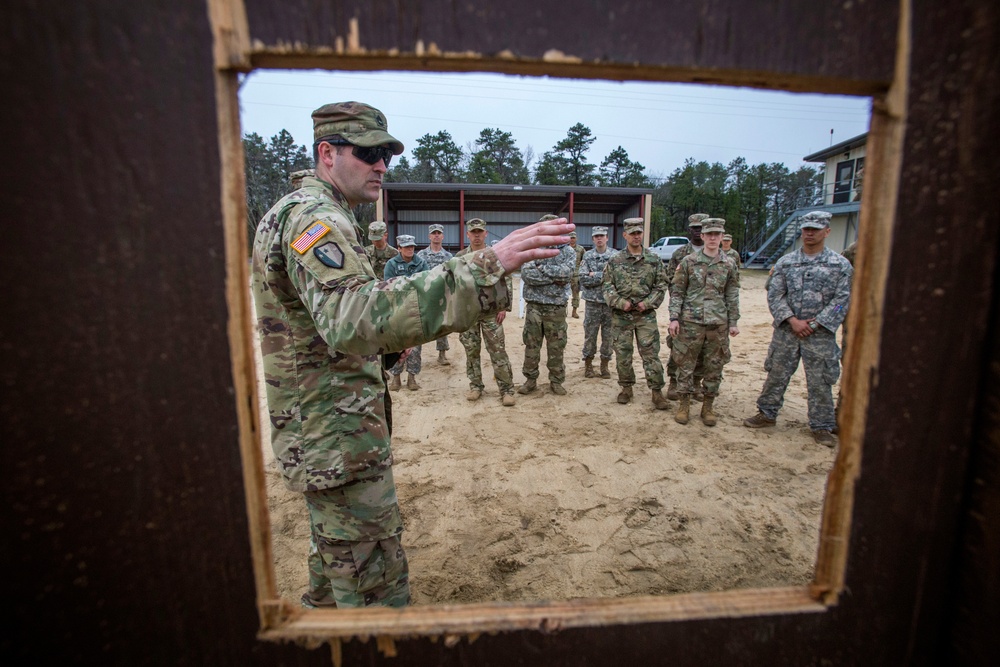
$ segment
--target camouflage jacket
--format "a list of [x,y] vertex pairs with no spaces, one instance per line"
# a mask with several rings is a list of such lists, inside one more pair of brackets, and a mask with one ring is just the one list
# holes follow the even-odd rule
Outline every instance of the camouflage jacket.
[[377,249],[374,245],[365,246],[364,250],[375,273],[376,277],[383,278],[384,274],[384,269],[389,259],[399,254],[397,249],[387,244],[385,248],[381,250]]
[[[512,275],[508,273],[504,277],[508,294],[513,294],[512,279]],[[471,252],[471,247],[467,246],[454,255],[457,257],[461,257],[466,255]],[[492,314],[494,315],[502,309],[499,307],[495,307],[490,309],[484,309],[483,314]],[[512,310],[513,299],[511,298],[503,309],[509,312]]]
[[606,264],[619,252],[609,246],[604,253],[599,253],[594,249],[589,250],[584,254],[578,270],[578,274],[581,286],[581,296],[585,301],[605,303],[604,295],[602,287],[603,274]]
[[406,262],[400,253],[389,260],[386,264],[383,275],[385,280],[397,277],[409,277],[421,272],[429,270],[428,264],[421,258],[414,255],[411,261]]
[[467,330],[485,308],[505,306],[510,298],[501,278],[505,272],[491,249],[465,259],[454,259],[437,268],[409,278],[378,281],[360,241],[360,231],[344,197],[326,182],[306,176],[302,188],[283,197],[265,215],[257,229],[253,254],[252,289],[261,349],[272,444],[278,466],[291,490],[301,492],[329,488],[375,475],[393,463],[385,411],[385,387],[379,355],[435,340],[445,333]]
[[702,247],[703,246],[696,247],[690,242],[676,250],[667,264],[666,271],[668,283],[672,281],[680,261],[684,258]]
[[573,277],[574,281],[579,281],[579,270],[583,256],[584,256],[586,249],[578,244],[575,248],[571,248],[574,250],[576,257],[576,262]]
[[454,257],[452,253],[442,248],[442,250],[437,252],[432,251],[430,247],[422,249],[416,253],[416,256],[425,261],[429,268],[433,268]]
[[575,274],[576,254],[569,245],[560,246],[560,253],[554,257],[540,260],[533,260],[523,265],[521,269],[521,279],[524,285],[523,293],[525,301],[551,305],[565,305],[569,298],[571,280]]
[[622,311],[626,301],[634,305],[644,301],[648,309],[658,308],[664,300],[668,284],[661,260],[653,253],[645,249],[641,255],[633,256],[626,249],[616,253],[608,262],[603,272],[602,287],[605,302],[614,309]]
[[780,258],[774,267],[771,283],[768,289],[768,305],[776,327],[792,316],[805,320],[815,318],[820,325],[834,333],[845,319],[849,303],[853,270],[848,260],[826,247],[817,257],[810,259],[801,249]]
[[680,263],[670,287],[670,319],[706,325],[725,325],[735,328],[740,317],[738,268],[733,260],[722,250],[715,258],[707,256],[702,250],[685,257]]
[[734,262],[738,271],[741,267],[742,261],[739,252],[732,248],[722,251],[730,257]]

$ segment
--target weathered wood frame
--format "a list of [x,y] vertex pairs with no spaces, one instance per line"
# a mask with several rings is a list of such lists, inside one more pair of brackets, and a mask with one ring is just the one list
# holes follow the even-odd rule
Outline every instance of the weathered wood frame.
[[[697,71],[636,66],[622,70],[621,66],[572,62],[485,58],[480,54],[453,54],[434,56],[367,54],[354,39],[336,53],[311,53],[308,49],[280,50],[249,47],[248,27],[240,19],[241,3],[227,3],[231,11],[221,12],[222,3],[213,3],[220,139],[231,325],[230,336],[240,421],[241,443],[262,638],[281,640],[337,640],[374,635],[385,639],[417,636],[466,635],[533,628],[549,631],[562,628],[778,614],[821,613],[835,603],[843,590],[855,485],[860,465],[860,445],[864,432],[869,383],[878,376],[878,354],[892,231],[898,190],[905,116],[909,47],[909,0],[901,4],[895,76],[887,91],[875,85],[865,91],[875,98],[868,145],[871,166],[863,206],[854,296],[850,313],[852,338],[845,368],[841,443],[826,493],[815,578],[810,586],[624,599],[584,599],[525,604],[491,603],[395,609],[329,610],[303,611],[297,604],[277,597],[256,408],[256,387],[251,310],[245,286],[248,282],[245,191],[236,78],[251,67],[293,69],[307,67],[347,70],[391,69],[408,70],[486,70],[514,74],[692,82],[705,78]],[[813,81],[785,81],[755,75],[753,85],[830,93],[858,92],[856,84]],[[745,72],[715,72],[713,83],[739,85],[748,83]]]
[[[242,192],[221,174],[236,171],[234,72],[262,66],[328,66],[333,55],[356,67],[468,69],[713,82],[870,95],[877,101],[871,129],[886,164],[871,168],[889,180],[888,157],[900,155],[898,195],[867,206],[859,280],[867,285],[853,309],[852,328],[881,326],[875,349],[849,348],[848,368],[868,367],[868,376],[848,370],[850,440],[859,459],[840,467],[831,488],[854,489],[826,519],[824,551],[847,553],[844,561],[821,557],[815,594],[794,591],[766,612],[755,591],[717,607],[718,596],[665,598],[655,617],[680,619],[579,627],[568,603],[565,625],[542,623],[530,608],[511,618],[512,629],[465,642],[451,632],[495,622],[433,626],[445,635],[333,643],[350,664],[425,665],[593,664],[884,665],[992,664],[997,653],[1000,541],[1000,227],[996,174],[989,160],[1000,140],[1000,6],[995,1],[793,0],[637,0],[632,2],[283,0],[137,2],[56,3],[10,0],[0,4],[0,79],[7,97],[0,110],[4,156],[4,326],[0,328],[0,440],[4,442],[2,559],[10,620],[2,626],[0,653],[11,662],[49,661],[100,664],[326,665],[330,653],[258,638],[261,628],[287,627],[281,607],[266,605],[267,571],[252,567],[263,544],[247,541],[249,519],[263,512],[259,498],[248,497],[239,449],[255,439],[240,301],[232,298],[245,276],[224,259]],[[841,522],[849,522],[848,542],[833,543]],[[363,637],[370,626],[363,623],[341,631]],[[891,227],[871,224],[873,212],[891,221]],[[631,611],[638,619],[654,617],[641,606]],[[321,628],[315,643],[329,641],[329,629]]]

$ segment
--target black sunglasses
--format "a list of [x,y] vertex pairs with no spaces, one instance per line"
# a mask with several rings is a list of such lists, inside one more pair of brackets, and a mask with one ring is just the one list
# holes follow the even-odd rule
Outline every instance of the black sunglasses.
[[355,145],[343,139],[321,139],[315,143],[318,144],[324,142],[337,146],[352,146],[352,153],[355,157],[369,165],[374,165],[377,161],[382,160],[387,169],[394,155],[391,148],[385,146],[363,147]]

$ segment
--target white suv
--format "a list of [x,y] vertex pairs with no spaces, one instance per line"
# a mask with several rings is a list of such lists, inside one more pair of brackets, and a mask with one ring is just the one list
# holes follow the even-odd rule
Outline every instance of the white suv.
[[661,261],[667,263],[672,257],[674,252],[688,243],[689,239],[684,236],[666,236],[659,239],[650,246],[649,250],[660,257]]

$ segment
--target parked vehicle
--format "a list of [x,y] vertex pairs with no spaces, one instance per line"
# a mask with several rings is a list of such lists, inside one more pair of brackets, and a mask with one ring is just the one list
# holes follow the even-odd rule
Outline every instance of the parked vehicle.
[[675,251],[688,243],[689,239],[683,236],[666,236],[659,239],[650,246],[649,250],[658,255],[663,262],[667,264]]

